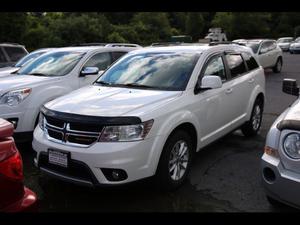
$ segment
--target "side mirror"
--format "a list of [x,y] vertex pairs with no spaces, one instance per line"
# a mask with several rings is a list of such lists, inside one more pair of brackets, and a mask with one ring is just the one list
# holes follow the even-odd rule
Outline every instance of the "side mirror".
[[260,54],[265,54],[267,51],[267,49],[261,49],[259,53]]
[[222,81],[220,77],[219,76],[211,75],[206,75],[208,76],[204,76],[201,81],[201,85],[199,82],[199,80],[195,89],[195,94],[200,92],[201,91],[205,90],[221,88],[222,86]]
[[282,90],[283,92],[288,94],[290,95],[299,96],[299,87],[298,87],[296,79],[284,79],[283,82],[282,86]]
[[81,72],[80,75],[82,76],[93,75],[97,75],[99,73],[99,69],[96,67],[84,67]]

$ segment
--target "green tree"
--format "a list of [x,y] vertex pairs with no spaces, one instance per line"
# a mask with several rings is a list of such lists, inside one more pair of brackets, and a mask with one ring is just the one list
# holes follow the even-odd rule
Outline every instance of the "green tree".
[[186,21],[186,34],[192,36],[193,40],[196,41],[200,38],[202,37],[203,30],[204,26],[204,20],[202,14],[197,12],[191,12],[193,13],[188,13]]

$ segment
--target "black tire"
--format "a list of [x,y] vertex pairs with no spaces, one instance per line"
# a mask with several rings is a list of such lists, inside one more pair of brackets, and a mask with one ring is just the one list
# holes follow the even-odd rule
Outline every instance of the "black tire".
[[[190,170],[192,160],[194,152],[194,146],[191,137],[186,131],[182,130],[178,130],[171,134],[171,135],[167,140],[164,146],[163,151],[161,155],[157,170],[155,177],[156,185],[158,189],[165,191],[170,191],[175,190],[181,186],[186,180],[188,174]],[[172,177],[169,166],[170,166],[170,159],[172,155],[172,151],[176,144],[181,141],[185,142],[187,146],[188,156],[186,168],[182,176],[182,177],[175,181]],[[175,172],[175,168],[174,171],[173,176]]]
[[294,52],[292,51],[290,51],[290,54],[294,54]]
[[[257,135],[258,132],[261,126],[263,111],[263,101],[257,98],[254,103],[251,114],[250,120],[245,123],[241,128],[242,133],[247,137],[251,137]],[[252,122],[256,119],[258,119],[257,111],[256,107],[259,107],[259,115],[260,113],[259,121],[256,123]]]
[[282,68],[282,58],[278,58],[275,65],[272,69],[274,73],[280,73]]

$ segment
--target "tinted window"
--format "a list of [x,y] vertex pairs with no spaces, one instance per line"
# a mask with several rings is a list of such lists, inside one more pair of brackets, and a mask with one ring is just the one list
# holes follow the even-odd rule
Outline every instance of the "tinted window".
[[257,52],[259,48],[259,43],[253,42],[247,42],[246,45],[247,46],[251,48],[254,53],[258,53]]
[[85,53],[80,52],[62,51],[64,52],[60,51],[59,52],[55,52],[43,55],[31,62],[22,67],[21,68],[17,73],[18,74],[27,74],[41,76],[62,76],[67,74],[74,68]]
[[215,57],[209,61],[206,68],[204,72],[204,76],[211,75],[219,76],[222,80],[222,81],[226,81],[225,67],[224,66],[223,61],[221,56],[216,56],[218,57]]
[[243,57],[247,65],[248,69],[249,70],[253,70],[259,67],[258,63],[257,62],[253,56],[251,54],[247,53],[243,53]]
[[276,42],[270,42],[269,51],[270,49],[270,51],[275,49],[277,46]]
[[226,55],[226,59],[231,73],[231,77],[233,78],[246,72],[246,68],[243,60],[241,56],[242,55],[236,54],[228,54],[230,55]]
[[271,50],[270,49],[270,48],[272,44],[271,42],[263,42],[261,45],[260,53],[261,51],[261,53],[265,53]]
[[184,90],[190,77],[196,63],[200,55],[196,53],[184,53],[162,52],[157,53],[146,53],[130,55],[126,56],[121,59],[103,74],[96,82],[104,83],[109,83],[109,85],[126,86],[140,86],[140,88],[147,88],[169,90]]
[[104,53],[100,53],[96,54],[89,59],[84,66],[85,67],[98,67],[99,70],[105,70],[110,66],[112,62],[110,53],[106,52],[102,52]]
[[1,47],[0,50],[0,62],[6,62],[7,61],[3,52],[2,51]]
[[17,61],[25,55],[27,54],[24,50],[23,48],[13,47],[4,47],[5,50],[9,57],[11,61]]
[[122,56],[126,54],[128,52],[112,52],[112,54],[113,62],[120,58]]

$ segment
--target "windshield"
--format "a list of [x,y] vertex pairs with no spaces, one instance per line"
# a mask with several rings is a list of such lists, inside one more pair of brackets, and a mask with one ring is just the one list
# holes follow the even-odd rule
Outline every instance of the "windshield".
[[292,42],[292,39],[288,38],[284,38],[286,39],[280,39],[276,42],[279,43],[288,43]]
[[175,53],[171,52],[163,53],[147,53],[131,55],[125,57],[105,72],[96,82],[105,85],[109,85],[124,86],[145,88],[165,90],[176,90],[174,91],[184,90],[190,77],[196,63],[200,55],[196,53]]
[[17,74],[24,74],[42,76],[63,76],[67,74],[73,69],[84,54],[85,53],[79,52],[63,51],[65,52],[55,52],[44,55],[43,55],[35,60],[27,64],[18,71]]
[[246,46],[250,47],[254,53],[258,53],[257,52],[259,48],[259,45],[261,44],[254,42],[247,42]]
[[41,55],[42,54],[46,52],[44,51],[40,51],[38,52],[33,52],[20,59],[15,65],[15,67],[21,67],[27,63],[31,62],[34,59]]

